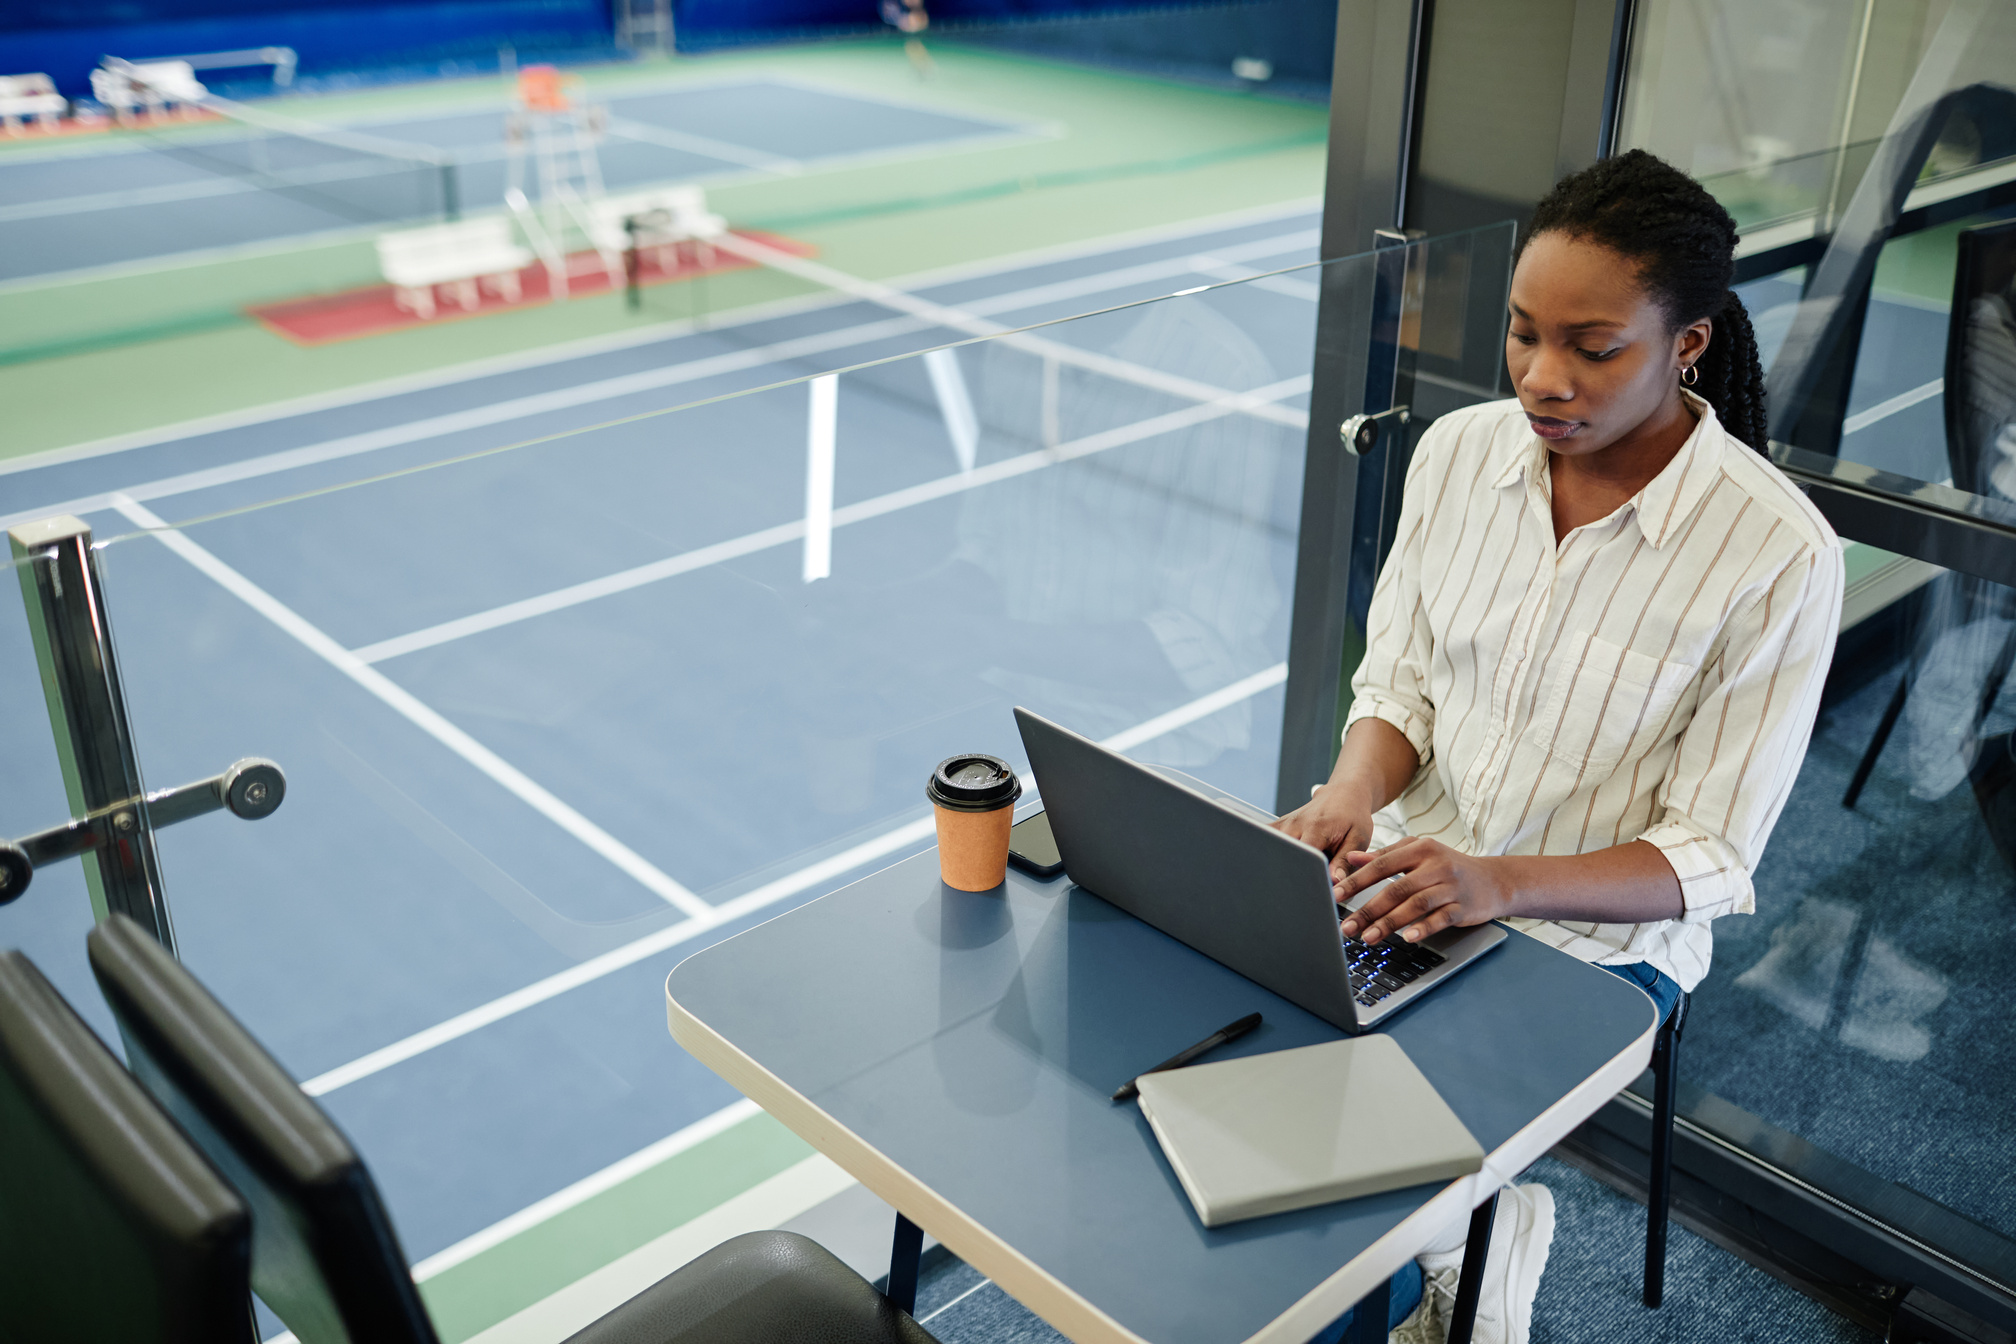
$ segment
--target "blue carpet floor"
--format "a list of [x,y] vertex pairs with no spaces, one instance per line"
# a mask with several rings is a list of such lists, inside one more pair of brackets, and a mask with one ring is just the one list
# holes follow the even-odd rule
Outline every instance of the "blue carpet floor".
[[[1676,1226],[1670,1237],[1666,1306],[1654,1313],[1639,1303],[1644,1208],[1570,1167],[1544,1159],[1524,1179],[1548,1185],[1556,1198],[1557,1228],[1534,1316],[1531,1344],[1611,1344],[1628,1339],[1639,1344],[1757,1341],[1786,1344],[1874,1344],[1876,1337],[1747,1263]],[[917,1316],[943,1344],[1065,1344],[1064,1338],[961,1260],[944,1261],[920,1285]]]

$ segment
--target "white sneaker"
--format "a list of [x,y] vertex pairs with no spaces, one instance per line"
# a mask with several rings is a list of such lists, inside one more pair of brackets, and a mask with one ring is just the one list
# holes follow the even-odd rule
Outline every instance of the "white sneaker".
[[1389,1334],[1388,1344],[1446,1344],[1458,1273],[1451,1268],[1431,1275],[1424,1271],[1424,1290],[1422,1304]]
[[[1533,1306],[1554,1233],[1554,1200],[1550,1190],[1540,1184],[1505,1187],[1499,1196],[1472,1335],[1472,1344],[1529,1344]],[[1394,1344],[1445,1344],[1463,1257],[1462,1246],[1452,1250],[1418,1257],[1424,1276],[1423,1306],[1392,1335]],[[1417,1331],[1413,1338],[1402,1334],[1412,1326]]]

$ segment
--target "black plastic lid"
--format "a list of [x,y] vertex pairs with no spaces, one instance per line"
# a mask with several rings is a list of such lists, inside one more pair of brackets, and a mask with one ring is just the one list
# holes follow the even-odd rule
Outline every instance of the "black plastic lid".
[[958,811],[992,811],[1012,804],[1021,794],[1020,781],[1006,761],[989,755],[973,753],[951,756],[936,767],[926,789],[926,797],[937,806]]

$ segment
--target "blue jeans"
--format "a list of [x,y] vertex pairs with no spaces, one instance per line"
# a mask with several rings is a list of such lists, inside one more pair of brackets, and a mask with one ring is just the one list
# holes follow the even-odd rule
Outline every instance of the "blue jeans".
[[1669,1020],[1683,992],[1675,981],[1644,961],[1620,965],[1601,965],[1600,969],[1607,971],[1640,987],[1652,998],[1659,1011],[1659,1021],[1662,1025]]
[[[1424,1290],[1422,1272],[1417,1262],[1410,1260],[1391,1278],[1388,1332],[1396,1328],[1421,1304]],[[1309,1344],[1339,1344],[1351,1326],[1356,1309],[1347,1312],[1311,1340]]]

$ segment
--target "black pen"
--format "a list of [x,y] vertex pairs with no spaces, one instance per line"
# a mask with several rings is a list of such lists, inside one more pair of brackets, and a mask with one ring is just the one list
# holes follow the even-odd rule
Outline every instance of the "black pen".
[[[1262,1025],[1262,1014],[1255,1012],[1224,1027],[1211,1035],[1144,1073],[1161,1072],[1185,1066],[1208,1052],[1241,1036]],[[1112,1101],[1121,1102],[1133,1099],[1138,1093],[1139,1075],[1123,1085],[1112,1094]]]

